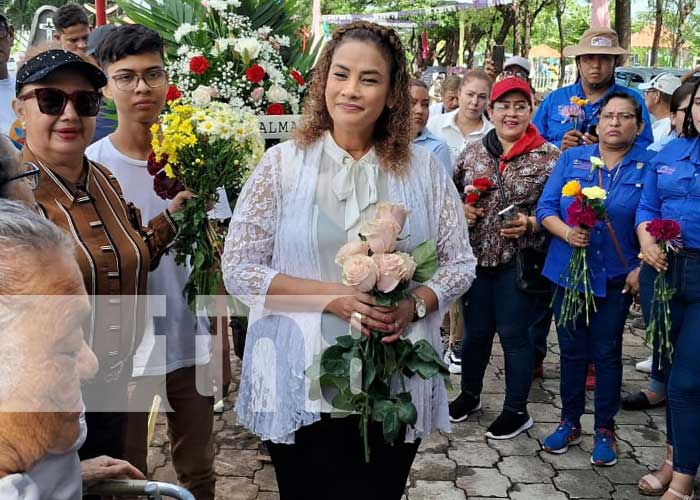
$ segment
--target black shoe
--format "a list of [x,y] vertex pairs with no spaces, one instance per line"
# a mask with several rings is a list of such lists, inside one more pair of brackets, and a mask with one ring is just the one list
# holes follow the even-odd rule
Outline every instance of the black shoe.
[[449,404],[449,417],[452,422],[461,422],[467,419],[471,415],[481,410],[481,403],[479,398],[474,398],[462,392],[460,392],[459,396]]
[[621,406],[624,410],[631,411],[639,411],[659,407],[665,405],[665,398],[654,403],[650,402],[647,395],[643,391],[639,391],[638,393],[624,397],[621,401]]
[[490,425],[485,434],[487,438],[502,440],[510,439],[531,428],[534,423],[531,417],[525,412],[521,413],[517,413],[504,409],[497,419]]

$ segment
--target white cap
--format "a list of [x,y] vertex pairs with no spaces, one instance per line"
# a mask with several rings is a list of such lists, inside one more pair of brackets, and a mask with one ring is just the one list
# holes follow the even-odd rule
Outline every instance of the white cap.
[[642,91],[650,89],[654,89],[670,96],[681,86],[681,81],[679,77],[667,72],[668,73],[662,73],[653,78],[650,82],[641,84],[637,87]]
[[531,67],[528,59],[524,57],[518,56],[512,56],[505,61],[503,67],[504,69],[510,66],[517,66],[522,68],[529,74],[531,70]]

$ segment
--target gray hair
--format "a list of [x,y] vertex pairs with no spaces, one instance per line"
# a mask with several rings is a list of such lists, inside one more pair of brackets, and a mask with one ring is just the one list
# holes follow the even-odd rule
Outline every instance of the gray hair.
[[9,185],[7,180],[19,173],[21,162],[21,157],[19,152],[14,145],[9,137],[4,134],[0,134],[0,198],[8,198],[8,194]]
[[73,256],[74,249],[73,244],[67,234],[47,219],[20,203],[8,200],[0,199],[0,295],[14,294],[18,285],[27,281],[28,269],[17,269],[19,262],[27,262],[21,256],[27,253],[57,253],[62,250]]

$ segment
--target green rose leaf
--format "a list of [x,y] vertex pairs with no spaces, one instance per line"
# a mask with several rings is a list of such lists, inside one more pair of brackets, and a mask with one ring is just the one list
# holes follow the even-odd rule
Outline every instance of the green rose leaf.
[[384,399],[375,400],[372,411],[372,419],[376,422],[383,422],[387,414],[394,406],[391,400]]
[[400,402],[396,405],[397,411],[400,421],[408,425],[415,425],[417,418],[417,411],[413,403],[409,401],[410,402]]
[[383,424],[383,433],[386,443],[393,443],[395,440],[399,432],[401,427],[401,423],[396,406],[392,406],[387,412],[384,417]]
[[415,248],[411,253],[416,263],[416,270],[412,280],[419,282],[424,282],[429,280],[434,275],[438,268],[439,262],[438,263],[437,247],[435,242],[431,240],[422,243]]

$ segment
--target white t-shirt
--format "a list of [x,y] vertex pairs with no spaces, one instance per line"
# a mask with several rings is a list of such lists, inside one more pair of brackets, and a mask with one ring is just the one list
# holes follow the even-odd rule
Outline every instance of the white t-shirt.
[[429,118],[427,126],[428,130],[444,142],[448,147],[452,164],[455,162],[461,152],[468,143],[482,139],[493,127],[492,123],[482,115],[482,128],[464,136],[456,123],[457,115],[459,112],[459,107],[456,110]]
[[0,133],[7,135],[10,135],[10,128],[17,118],[17,117],[12,107],[12,101],[15,96],[15,91],[16,75],[10,72],[7,79],[0,80]]
[[671,126],[671,121],[670,117],[666,117],[655,121],[652,125],[652,130],[654,142],[660,142],[662,139],[670,134]]
[[[175,264],[174,252],[163,255],[158,266],[148,277],[148,292],[149,296],[147,312],[152,317],[147,322],[143,339],[134,356],[133,376],[162,375],[179,369],[208,363],[211,356],[211,345],[210,324],[206,316],[194,317],[182,292],[192,269],[188,266]],[[148,221],[168,208],[169,200],[162,199],[155,194],[153,187],[153,178],[147,171],[147,162],[127,157],[115,148],[109,135],[89,146],[86,152],[88,158],[102,164],[114,174],[121,186],[126,200],[132,202],[141,212],[143,221]],[[225,194],[219,205],[228,203]]]

